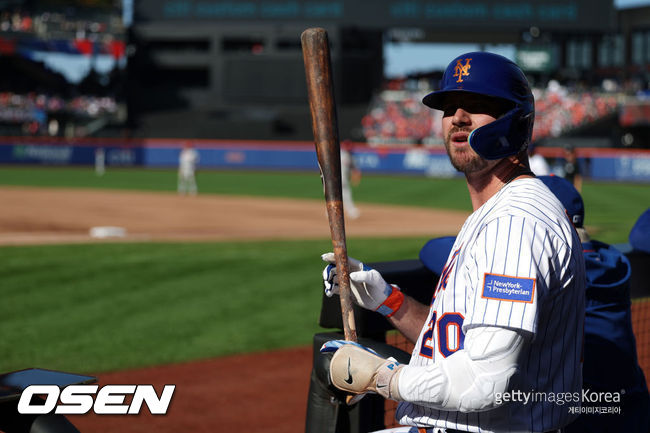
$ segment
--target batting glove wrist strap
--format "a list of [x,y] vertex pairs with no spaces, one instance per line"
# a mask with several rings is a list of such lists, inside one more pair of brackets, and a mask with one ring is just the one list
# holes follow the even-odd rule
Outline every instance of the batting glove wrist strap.
[[387,317],[393,316],[402,305],[404,301],[404,295],[400,289],[397,285],[390,285],[392,290],[390,294],[382,304],[378,308],[376,311]]

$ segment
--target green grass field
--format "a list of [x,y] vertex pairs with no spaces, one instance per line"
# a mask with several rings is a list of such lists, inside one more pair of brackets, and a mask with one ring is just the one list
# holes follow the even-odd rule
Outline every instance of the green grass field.
[[[317,325],[322,295],[320,277],[324,264],[319,259],[320,253],[331,249],[331,242],[326,239],[320,241],[212,243],[168,243],[32,246],[0,248],[3,301],[0,305],[0,353],[0,372],[34,366],[85,372],[96,372],[183,361],[230,354],[310,344],[313,334],[321,329]],[[349,250],[370,262],[416,257],[425,239],[381,240],[355,239],[348,242]]]
[[[319,330],[317,323],[321,300],[320,275],[323,265],[317,256],[331,248],[331,241],[325,239],[316,241],[104,244],[8,247],[0,247],[0,278],[3,290],[0,326],[0,372],[34,366],[83,372],[98,372],[309,344],[313,334]],[[89,169],[1,167],[0,185],[18,185],[174,191],[175,171],[110,170],[100,179]],[[466,187],[462,179],[440,180],[366,175],[355,192],[357,201],[470,210]],[[587,210],[586,221],[602,240],[613,243],[624,243],[635,220],[647,207],[650,187],[643,185],[602,184],[586,182],[583,189]],[[237,194],[322,199],[320,180],[316,173],[273,173],[201,172],[198,179],[201,193]],[[348,239],[348,253],[367,262],[414,258],[427,238],[401,239]]]
[[[0,167],[0,185],[12,185],[139,190],[164,191],[176,191],[176,172],[172,170],[153,170],[109,169],[105,176],[98,178],[90,168],[24,167],[11,167]],[[355,196],[358,201],[365,202],[460,209],[468,211],[471,207],[464,181],[460,179],[427,179],[419,177],[404,177],[374,176],[366,175],[355,192]],[[319,173],[286,172],[202,171],[197,174],[197,181],[201,193],[301,198],[322,200],[323,194]]]

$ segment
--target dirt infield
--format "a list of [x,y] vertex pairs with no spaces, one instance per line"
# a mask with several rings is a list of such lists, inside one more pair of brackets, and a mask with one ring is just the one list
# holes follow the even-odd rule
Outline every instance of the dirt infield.
[[307,397],[311,367],[311,347],[246,355],[241,355],[174,365],[99,375],[100,384],[151,383],[160,392],[165,384],[176,384],[176,390],[167,416],[151,415],[145,408],[139,416],[90,415],[69,417],[71,421],[83,432],[108,433],[190,432],[197,433],[219,432],[272,433],[304,433]]
[[[187,241],[327,238],[329,233],[324,203],[320,201],[202,195],[195,197],[180,197],[171,193],[156,193],[20,187],[0,187],[0,202],[4,205],[0,216],[0,245],[8,245],[85,242],[183,240]],[[100,384],[142,383],[155,385],[159,392],[164,384],[177,384],[168,416],[155,416],[146,413],[136,416],[85,415],[70,418],[84,432],[108,433],[165,432],[196,432],[303,433],[311,362],[311,347],[230,357],[130,371],[99,374]],[[346,221],[347,236],[435,236],[456,233],[468,214],[461,212],[362,204],[360,219]],[[98,239],[90,236],[91,227],[109,226],[125,228],[125,237]]]
[[[91,227],[114,226],[126,229],[125,241],[176,240],[302,239],[329,237],[329,231],[323,201],[207,195],[192,197],[184,197],[169,193],[152,193],[98,190],[56,189],[44,189],[24,187],[0,187],[0,203],[4,204],[0,217],[0,244],[33,244],[95,241],[89,235]],[[452,211],[440,211],[431,209],[362,204],[360,208],[363,213],[359,219],[345,221],[348,236],[377,236],[444,235],[458,232],[468,213]]]

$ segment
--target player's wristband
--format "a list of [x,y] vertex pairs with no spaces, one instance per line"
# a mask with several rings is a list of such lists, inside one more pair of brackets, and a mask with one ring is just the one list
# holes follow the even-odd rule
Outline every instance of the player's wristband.
[[404,299],[404,295],[401,291],[397,285],[390,285],[392,289],[391,293],[382,304],[378,307],[376,311],[380,313],[386,317],[391,317],[402,306]]

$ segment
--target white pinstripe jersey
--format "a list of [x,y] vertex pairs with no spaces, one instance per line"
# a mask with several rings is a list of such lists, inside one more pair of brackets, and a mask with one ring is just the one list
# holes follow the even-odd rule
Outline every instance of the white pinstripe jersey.
[[[568,409],[580,402],[559,404],[558,393],[579,393],[582,385],[582,351],[585,281],[585,271],[581,243],[561,204],[541,181],[532,178],[516,180],[506,185],[468,218],[457,237],[439,281],[426,323],[412,354],[410,365],[423,366],[433,364],[463,348],[464,335],[470,327],[499,326],[530,333],[532,337],[523,349],[518,372],[512,377],[510,390],[534,393],[527,404],[510,402],[489,411],[467,413],[440,410],[407,402],[400,402],[396,415],[400,424],[449,428],[473,432],[543,432],[559,428],[575,418]],[[427,388],[422,386],[416,401],[427,401]]]

